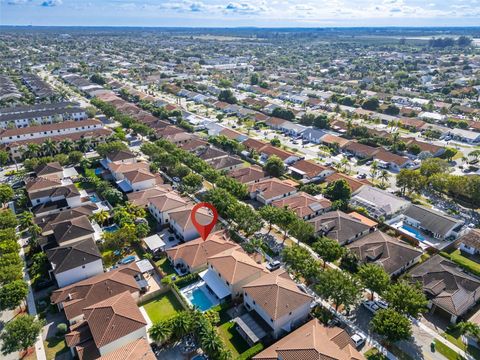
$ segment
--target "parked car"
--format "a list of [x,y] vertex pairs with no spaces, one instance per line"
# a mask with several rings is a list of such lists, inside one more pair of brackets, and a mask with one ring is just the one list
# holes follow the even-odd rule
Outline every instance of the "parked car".
[[351,336],[351,338],[354,343],[356,347],[357,348],[361,347],[366,341],[366,336],[362,334],[357,332]]
[[276,260],[276,261],[271,262],[266,265],[266,267],[269,271],[273,271],[279,269],[281,265],[280,261]]
[[363,306],[368,310],[373,313],[376,313],[379,309],[380,311],[380,306],[374,301],[365,301],[364,303],[363,301]]
[[357,175],[357,178],[360,179],[366,179],[367,175],[364,173],[360,173],[362,174]]
[[181,181],[179,177],[173,177],[173,179],[172,177],[173,181],[179,183]]

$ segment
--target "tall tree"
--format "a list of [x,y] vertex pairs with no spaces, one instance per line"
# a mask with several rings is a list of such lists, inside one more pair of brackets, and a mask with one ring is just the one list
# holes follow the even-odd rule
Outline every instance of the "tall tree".
[[5,285],[0,288],[0,309],[5,310],[13,310],[17,308],[23,301],[26,297],[28,293],[28,286],[26,282],[22,280],[16,280],[12,282]]
[[2,205],[12,200],[14,196],[14,192],[11,186],[7,184],[0,184],[0,203],[2,203]]
[[396,342],[396,341],[409,339],[412,335],[411,323],[406,317],[394,310],[389,308],[390,309],[382,309],[377,312],[372,319],[370,324],[373,331],[382,336],[390,343]]
[[4,328],[3,332],[0,336],[3,344],[1,350],[4,356],[18,351],[24,351],[34,345],[44,325],[44,321],[35,319],[35,317],[28,315],[20,315],[7,323]]
[[275,155],[271,155],[267,160],[264,166],[264,169],[267,174],[273,177],[278,177],[282,176],[285,172],[285,165],[283,161],[277,156]]
[[401,280],[390,286],[388,290],[384,292],[383,296],[391,308],[402,314],[407,314],[415,318],[418,318],[419,314],[425,312],[427,309],[428,300],[422,290],[421,285],[417,282],[412,284],[404,280]]
[[388,287],[390,283],[390,277],[381,266],[373,263],[365,264],[361,266],[358,272],[358,275],[364,286],[371,291],[371,300],[374,300],[375,293],[382,294]]
[[341,258],[345,252],[345,250],[336,240],[325,237],[321,237],[313,243],[312,248],[319,256],[323,261],[323,267],[325,268],[327,262],[333,262]]
[[359,283],[355,278],[340,270],[334,269],[327,269],[318,274],[318,281],[316,288],[318,295],[328,301],[333,302],[335,306],[335,310],[338,310],[339,306],[343,305],[348,312],[349,310],[361,300],[361,287]]

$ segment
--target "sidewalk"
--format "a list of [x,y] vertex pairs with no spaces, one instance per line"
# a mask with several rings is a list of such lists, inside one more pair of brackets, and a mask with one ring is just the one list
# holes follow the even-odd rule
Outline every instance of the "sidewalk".
[[[23,243],[21,238],[18,242],[21,246],[20,251],[20,256],[24,262],[25,266],[24,271],[24,280],[27,282],[29,291],[26,299],[29,313],[30,315],[36,317],[38,320],[37,312],[30,279],[28,272],[26,271],[26,267],[25,254],[22,245]],[[35,345],[35,349],[37,360],[47,360],[45,352],[44,345],[41,334],[40,334]]]

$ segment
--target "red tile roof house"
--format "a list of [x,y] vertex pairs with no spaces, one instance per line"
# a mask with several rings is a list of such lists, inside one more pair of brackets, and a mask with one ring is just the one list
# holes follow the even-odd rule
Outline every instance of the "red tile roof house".
[[209,237],[205,240],[198,238],[187,243],[181,244],[166,250],[167,257],[174,267],[182,268],[191,273],[199,272],[207,267],[207,259],[210,257],[230,249],[242,249],[239,245],[233,242],[225,231],[218,231],[209,235]]
[[269,144],[267,144],[258,151],[261,155],[261,160],[266,161],[270,156],[274,155],[280,158],[286,165],[291,164],[301,159],[301,156],[297,155],[296,154],[273,146]]
[[[200,235],[197,230],[192,221],[191,216],[193,205],[186,206],[188,207],[173,210],[169,213],[170,223],[170,228],[181,240],[186,241],[190,241],[198,238]],[[210,224],[213,219],[213,215],[210,214],[208,210],[204,208],[200,208],[197,212],[195,217],[197,221],[201,224]]]
[[269,177],[263,170],[262,168],[256,165],[249,167],[236,169],[229,172],[228,176],[234,179],[243,184],[247,184],[256,183],[262,180],[268,179]]
[[67,345],[71,349],[72,356],[76,356],[81,360],[93,360],[109,354],[133,342],[147,338],[147,322],[137,306],[136,302],[128,291],[125,291],[85,307],[82,310],[82,320],[78,323],[71,326],[70,331],[65,337]]
[[288,197],[273,201],[272,205],[279,208],[287,208],[295,212],[299,218],[304,220],[308,220],[320,215],[325,212],[329,211],[332,205],[331,201],[321,196],[313,196],[304,192],[300,192]]
[[121,293],[128,291],[133,299],[138,300],[140,296],[140,292],[145,290],[141,288],[140,282],[142,275],[136,263],[123,266],[105,273],[100,274],[54,291],[51,296],[51,302],[58,306],[59,310],[63,310],[67,321],[72,325],[83,320],[83,309]]
[[267,205],[271,203],[276,200],[295,194],[298,190],[294,187],[276,178],[272,178],[248,185],[248,190],[251,199],[255,199],[261,203]]
[[380,148],[374,155],[374,159],[381,163],[385,164],[389,169],[393,171],[398,172],[402,169],[407,167],[414,166],[414,162],[407,157],[398,155],[388,151],[382,148]]
[[[242,336],[251,345],[257,342],[262,335],[255,331],[259,327],[252,313],[260,317],[267,326],[266,327],[273,338],[277,338],[291,331],[295,328],[304,323],[310,313],[311,305],[314,299],[298,287],[285,270],[279,269],[274,272],[264,275],[257,279],[250,282],[243,286],[243,302],[245,307],[249,312],[235,319],[237,329]],[[253,332],[254,336],[250,336]]]
[[305,160],[300,160],[289,166],[289,169],[294,177],[300,178],[302,183],[318,182],[322,180],[335,172],[333,169],[317,164],[311,161]]

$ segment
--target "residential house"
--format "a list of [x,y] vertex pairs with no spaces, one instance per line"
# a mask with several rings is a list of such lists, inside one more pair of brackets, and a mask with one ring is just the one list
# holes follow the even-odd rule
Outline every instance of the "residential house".
[[382,266],[387,273],[391,276],[395,276],[400,274],[417,263],[420,259],[423,252],[380,231],[375,231],[352,243],[347,246],[350,251],[355,254],[360,263],[374,263]]
[[370,186],[364,186],[350,199],[350,204],[355,207],[360,207],[366,209],[370,216],[374,217],[376,220],[382,217],[385,219],[390,218],[404,211],[409,207],[410,203],[384,190]]
[[168,225],[170,221],[170,217],[169,216],[170,212],[174,211],[178,209],[185,209],[191,202],[188,198],[184,198],[173,192],[168,192],[148,199],[148,204],[147,206],[149,211],[152,215],[159,223],[161,225]]
[[128,201],[137,206],[142,207],[147,207],[150,199],[151,199],[164,194],[172,191],[171,185],[157,185],[154,187],[143,190],[127,194]]
[[252,358],[252,360],[264,360],[309,359],[325,359],[348,360],[364,360],[365,358],[362,354],[358,352],[349,334],[346,330],[333,326],[325,326],[317,319],[313,319],[281,339]]
[[415,164],[407,157],[398,155],[384,149],[380,148],[374,153],[374,158],[379,162],[380,166],[386,167],[395,172],[399,172],[403,168],[413,167]]
[[302,183],[318,182],[324,179],[335,172],[333,169],[323,166],[308,160],[300,160],[289,166],[289,169],[294,177],[301,179]]
[[52,292],[51,299],[52,304],[57,305],[59,310],[63,310],[66,318],[71,325],[83,320],[83,309],[114,296],[128,291],[134,299],[138,300],[140,293],[143,289],[142,284],[142,275],[136,263],[131,263],[72,284]]
[[69,245],[64,245],[47,250],[46,253],[51,266],[51,270],[49,270],[49,275],[55,279],[59,287],[61,288],[96,275],[103,273],[103,266],[102,257],[95,243],[92,239],[84,239]]
[[294,194],[298,191],[295,187],[285,181],[282,181],[276,178],[264,180],[248,185],[248,190],[251,199],[255,199],[261,203],[267,205],[271,203],[275,200],[289,196]]
[[403,220],[403,222],[409,225],[421,230],[427,234],[437,239],[444,240],[451,238],[456,239],[459,235],[464,225],[464,221],[446,215],[440,212],[419,205],[411,204],[401,216]]
[[357,157],[362,158],[373,158],[378,149],[370,146],[359,143],[355,141],[351,141],[343,147],[342,150]]
[[335,181],[342,180],[346,181],[349,186],[351,190],[351,194],[354,194],[358,192],[363,186],[367,185],[371,185],[371,184],[368,180],[364,179],[357,179],[347,175],[340,173],[335,172],[331,174],[324,178],[324,183],[329,184]]
[[219,231],[212,233],[204,240],[200,238],[181,244],[166,250],[167,257],[173,266],[191,273],[199,272],[207,267],[207,259],[212,256],[216,255],[230,249],[241,249],[239,245],[231,241],[228,235],[225,231]]
[[328,146],[332,148],[336,148],[341,149],[348,145],[349,144],[351,140],[346,139],[335,135],[329,134],[325,134],[325,135],[321,137],[320,142],[321,143]]
[[26,183],[25,187],[32,206],[36,206],[48,203],[52,203],[60,201],[65,201],[65,207],[73,208],[82,205],[82,201],[80,192],[74,185],[71,180],[62,180],[55,177],[46,178],[40,177],[34,178],[27,178],[25,182]]
[[349,215],[341,211],[338,210],[325,213],[310,220],[308,222],[313,225],[315,233],[320,236],[325,236],[338,241],[341,246],[357,240],[375,230],[376,228],[369,223],[364,222],[360,219]]
[[70,349],[73,356],[81,360],[96,359],[109,354],[136,340],[147,338],[147,322],[129,291],[125,291],[91,305],[82,308],[83,318],[81,322],[70,327],[70,331],[65,337],[67,345]]
[[449,316],[452,323],[456,323],[457,319],[467,313],[480,299],[480,280],[468,274],[453,262],[439,255],[435,255],[413,269],[409,273],[412,281],[420,283],[429,301],[429,307],[432,312],[438,312]]
[[105,355],[101,356],[98,360],[108,360],[131,359],[156,360],[157,358],[152,349],[148,341],[144,338],[140,338],[120,347],[117,349],[110,352]]
[[448,135],[450,135],[453,139],[470,144],[476,144],[480,143],[480,133],[478,132],[462,129],[458,128],[454,128],[449,130]]
[[265,144],[259,151],[259,152],[261,156],[261,160],[266,161],[269,157],[274,155],[278,157],[287,165],[291,164],[301,159],[301,157],[300,156],[289,151],[284,150],[273,146],[269,144]]
[[231,298],[237,298],[243,294],[243,286],[260,277],[268,273],[264,266],[257,263],[246,253],[240,249],[232,248],[208,258],[207,263],[208,268],[199,274],[208,287],[221,302]]
[[323,141],[321,140],[326,134],[326,132],[322,130],[313,128],[306,128],[301,134],[303,139],[310,142],[317,144],[319,144]]
[[295,212],[298,217],[304,220],[308,220],[316,217],[317,216],[330,210],[332,205],[331,201],[327,199],[320,195],[318,196],[313,196],[304,192],[300,192],[288,197],[273,201],[270,205],[280,208],[287,208]]
[[[197,229],[194,225],[191,218],[193,205],[185,207],[171,210],[168,214],[169,220],[170,220],[169,225],[171,230],[183,241],[190,241],[199,237],[200,235]],[[213,216],[208,210],[204,208],[200,208],[195,214],[195,219],[201,224],[210,224],[213,220]]]
[[243,168],[245,164],[239,157],[235,156],[228,155],[228,156],[210,160],[210,161],[206,162],[216,170],[219,171],[233,171],[237,169]]
[[256,165],[248,167],[238,168],[229,172],[228,176],[234,179],[243,184],[247,184],[256,183],[262,180],[268,179],[269,177],[263,170],[262,168]]
[[[311,306],[314,300],[312,296],[308,294],[303,290],[292,280],[287,272],[281,268],[269,274],[267,274],[243,286],[243,303],[248,313],[234,319],[238,331],[247,341],[251,346],[256,342],[261,339],[262,335],[257,329],[261,328],[254,319],[260,317],[273,338],[279,338],[280,336],[290,332],[301,324],[305,322],[310,312]],[[255,313],[254,317],[251,313]]]
[[459,249],[463,252],[473,255],[480,253],[480,229],[472,229],[466,233],[459,238],[457,242],[459,245]]

